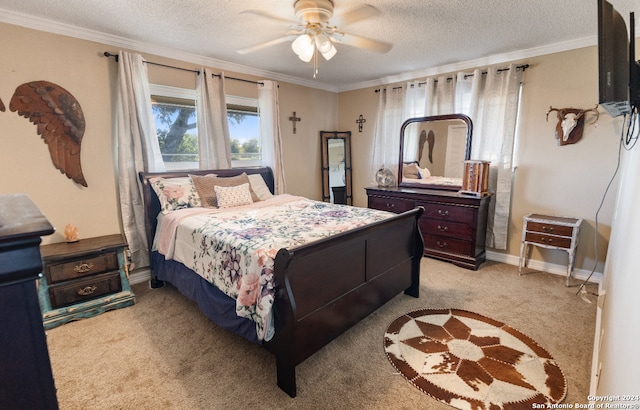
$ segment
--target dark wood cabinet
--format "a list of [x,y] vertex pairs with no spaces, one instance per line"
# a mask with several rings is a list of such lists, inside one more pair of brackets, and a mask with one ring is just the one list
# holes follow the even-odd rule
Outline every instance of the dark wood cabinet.
[[59,243],[42,246],[42,253],[44,264],[44,276],[40,281],[39,292],[41,309],[43,313],[42,318],[46,329],[52,328],[72,320],[91,317],[106,311],[131,305],[135,303],[134,295],[130,288],[124,253],[127,246],[126,242],[120,234],[85,239],[72,243]]
[[54,229],[29,198],[23,194],[0,195],[0,409],[58,409],[55,386],[46,341],[36,287],[36,281],[42,270],[42,261],[40,251],[41,236],[53,234]]
[[366,189],[368,200],[368,207],[397,213],[401,213],[421,205],[425,210],[419,221],[419,225],[424,241],[424,255],[430,257],[450,262],[462,267],[475,270],[486,260],[485,240],[488,209],[490,194],[478,197],[461,194],[457,192],[425,189],[396,187],[388,188],[376,187]]

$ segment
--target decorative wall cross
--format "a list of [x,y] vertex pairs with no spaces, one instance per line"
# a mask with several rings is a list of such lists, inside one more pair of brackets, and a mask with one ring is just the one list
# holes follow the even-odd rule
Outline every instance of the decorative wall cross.
[[301,118],[296,116],[296,112],[294,111],[292,115],[292,116],[289,117],[289,120],[293,122],[293,134],[296,134],[296,122],[302,121],[301,120]]
[[358,131],[361,132],[362,132],[363,129],[363,125],[366,121],[365,117],[364,119],[363,117],[362,113],[356,121],[357,124],[358,122]]

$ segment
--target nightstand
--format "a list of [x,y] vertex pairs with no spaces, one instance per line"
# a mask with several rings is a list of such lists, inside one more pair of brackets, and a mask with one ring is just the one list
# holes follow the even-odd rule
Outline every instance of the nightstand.
[[41,246],[43,262],[43,276],[39,282],[38,293],[45,329],[50,329],[73,320],[92,317],[108,310],[129,306],[135,303],[134,295],[129,284],[127,267],[124,253],[127,246],[126,242],[120,234],[85,239],[72,243],[65,242]]
[[522,268],[527,266],[529,245],[566,251],[568,255],[566,286],[569,286],[569,282],[572,275],[575,259],[575,252],[578,242],[578,236],[582,219],[566,217],[551,216],[533,213],[524,217],[521,247],[520,250],[519,269],[519,273],[522,274]]

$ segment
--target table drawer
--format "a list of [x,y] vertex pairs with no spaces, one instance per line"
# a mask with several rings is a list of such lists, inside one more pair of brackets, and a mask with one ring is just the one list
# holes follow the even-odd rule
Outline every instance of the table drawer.
[[549,235],[531,232],[527,232],[525,238],[526,241],[529,242],[547,245],[567,249],[571,248],[572,241],[570,237],[566,237]]
[[424,234],[433,234],[457,238],[471,238],[473,234],[473,225],[444,220],[420,218],[419,223],[420,231]]
[[474,222],[475,209],[468,207],[451,205],[432,203],[419,203],[419,205],[424,206],[425,211],[422,218],[430,218],[442,221],[453,221],[468,224],[473,224]]
[[402,213],[410,210],[416,207],[414,201],[388,197],[369,196],[368,201],[368,206],[369,208],[393,212],[398,213]]
[[75,279],[95,274],[119,269],[119,265],[117,256],[115,252],[111,252],[90,257],[69,261],[62,263],[53,263],[47,265],[46,270],[48,281],[51,284],[67,280]]
[[52,307],[56,308],[84,301],[108,294],[120,292],[122,288],[119,271],[115,271],[92,276],[94,277],[80,279],[57,285],[54,285],[49,288],[49,293]]
[[457,254],[459,255],[470,256],[474,255],[474,250],[471,242],[438,235],[423,234],[423,238],[426,251],[429,249],[434,251]]
[[526,231],[538,232],[546,234],[550,234],[554,235],[572,237],[574,227],[570,226],[556,225],[547,223],[528,221],[526,227]]

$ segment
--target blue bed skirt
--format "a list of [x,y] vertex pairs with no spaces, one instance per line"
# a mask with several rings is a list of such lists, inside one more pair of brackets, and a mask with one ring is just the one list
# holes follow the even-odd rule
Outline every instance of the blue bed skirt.
[[156,275],[157,279],[171,283],[186,297],[196,302],[201,311],[216,324],[252,342],[262,344],[257,338],[255,323],[249,319],[237,316],[236,311],[236,302],[217,288],[200,276],[180,263],[172,260],[165,260],[164,256],[154,251],[151,258],[152,275]]

